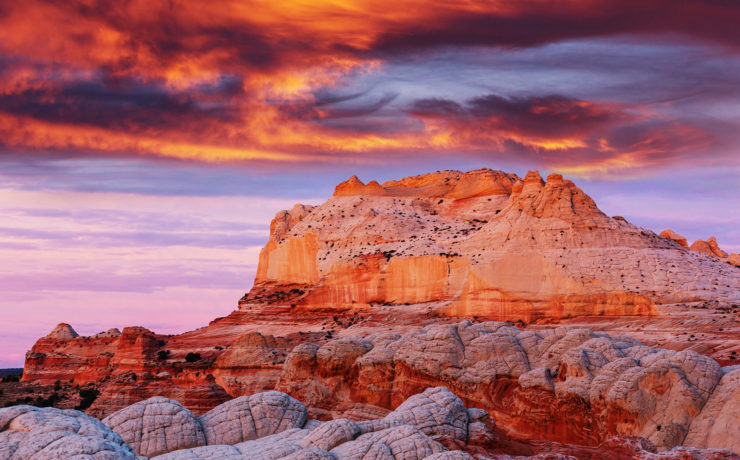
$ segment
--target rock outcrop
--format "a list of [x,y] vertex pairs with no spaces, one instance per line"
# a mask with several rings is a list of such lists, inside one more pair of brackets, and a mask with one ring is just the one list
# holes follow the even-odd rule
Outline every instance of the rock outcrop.
[[728,258],[728,262],[735,266],[740,267],[740,253],[731,253]]
[[686,238],[670,229],[666,229],[658,234],[662,237],[676,242],[681,246],[688,248],[688,243]]
[[729,254],[721,249],[715,237],[711,235],[706,241],[702,240],[697,240],[693,242],[690,248],[693,251],[713,257],[715,257],[724,260],[728,260],[730,256]]
[[50,334],[44,337],[49,340],[60,341],[66,341],[71,340],[79,336],[77,333],[69,324],[61,323],[55,327]]
[[202,426],[194,415],[177,401],[158,396],[134,404],[118,411],[103,419],[103,423],[121,435],[122,439],[132,446],[137,455],[152,456],[176,450],[202,445],[206,444],[206,437]]
[[191,411],[197,414],[201,414],[232,398],[221,386],[211,381],[205,376],[204,381],[186,382],[175,382],[173,376],[168,372],[161,372],[156,375],[145,373],[136,374],[130,371],[122,374],[118,374],[99,384],[99,395],[87,412],[92,416],[103,417],[140,401],[156,396],[162,396],[179,401]]
[[723,369],[724,373],[707,402],[692,423],[685,441],[686,445],[702,448],[710,446],[723,446],[740,453],[740,366],[732,366]]
[[227,444],[231,445],[268,436],[295,428],[302,428],[307,420],[307,412],[303,404],[283,393],[272,391],[233,399],[216,407],[199,418],[200,422],[204,429],[208,444]]
[[732,431],[700,420],[736,420],[740,402],[733,391],[738,391],[736,371],[725,374],[715,361],[690,351],[677,352],[650,348],[627,336],[610,337],[606,334],[583,329],[562,328],[537,332],[522,330],[504,323],[488,322],[474,325],[467,321],[454,325],[429,326],[408,334],[375,334],[363,339],[339,339],[320,346],[300,345],[289,355],[277,388],[307,402],[317,415],[333,413],[350,402],[363,403],[392,408],[427,386],[444,385],[466,401],[489,411],[501,427],[513,437],[595,445],[617,435],[634,435],[647,438],[660,449],[669,449],[682,444],[690,431],[700,447],[740,448]]
[[78,458],[83,459],[115,459],[136,460],[136,455],[132,447],[128,444],[115,432],[100,421],[75,410],[62,410],[54,408],[38,408],[30,406],[16,406],[0,410],[0,459],[9,460],[50,460]]
[[250,394],[273,389],[279,377],[285,358],[292,347],[290,343],[284,338],[276,338],[270,335],[264,336],[258,332],[249,332],[237,338],[215,361],[213,373],[216,382],[222,386],[231,394]]
[[281,211],[272,222],[270,239],[261,254],[254,289],[239,303],[246,312],[265,303],[293,306],[299,311],[362,309],[377,305],[428,305],[441,315],[476,316],[493,320],[552,320],[581,315],[656,315],[655,304],[702,300],[740,301],[740,278],[734,268],[720,262],[722,251],[706,242],[708,258],[686,249],[685,239],[670,231],[663,232],[662,237],[621,220],[605,216],[588,196],[572,182],[552,173],[545,183],[535,170],[522,179],[515,175],[483,169],[465,173],[447,171],[365,186],[356,176],[338,186],[333,197],[317,207],[298,206],[289,211]]
[[[111,460],[133,460],[152,456],[152,460],[214,459],[239,460],[246,458],[308,460],[351,460],[368,459],[405,460],[461,460],[514,458],[500,450],[520,451],[503,446],[506,441],[497,437],[493,423],[484,411],[466,408],[461,400],[444,388],[431,388],[410,398],[384,418],[355,422],[345,419],[322,422],[307,420],[305,406],[287,395],[275,392],[257,394],[249,398],[239,398],[218,407],[199,419],[175,401],[164,398],[152,398],[124,409],[101,422],[78,411],[34,408],[28,406],[0,409],[0,458],[11,460],[31,459],[88,458]],[[534,454],[516,458],[574,458],[568,455],[590,453],[589,458],[693,459],[740,459],[737,455],[725,450],[675,449],[658,455],[649,441],[631,438],[615,438],[591,450],[569,445],[540,446],[536,449],[522,445],[518,449]],[[472,433],[488,434],[473,440]],[[532,450],[550,453],[540,455]]]

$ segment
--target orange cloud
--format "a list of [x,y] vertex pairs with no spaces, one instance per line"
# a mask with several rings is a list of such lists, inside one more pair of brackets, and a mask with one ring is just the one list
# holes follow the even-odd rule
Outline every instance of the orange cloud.
[[[84,0],[61,2],[31,0],[0,3],[0,58],[6,69],[0,71],[0,147],[17,151],[70,151],[147,155],[215,161],[253,160],[288,161],[369,161],[367,153],[396,151],[507,150],[510,143],[537,152],[562,152],[597,147],[597,139],[618,124],[634,119],[635,114],[612,104],[570,99],[533,98],[525,102],[487,95],[462,106],[438,107],[430,112],[418,101],[409,114],[400,107],[383,121],[373,114],[392,106],[392,96],[343,113],[323,106],[319,92],[342,85],[351,75],[381,73],[388,58],[453,46],[533,46],[567,39],[622,34],[677,33],[735,48],[740,46],[735,24],[740,20],[740,5],[692,0],[677,5],[669,1],[606,0],[453,2],[448,0],[375,1],[305,0],[229,2],[142,0],[115,2]],[[353,117],[357,122],[340,124],[333,120]],[[623,150],[613,153],[597,148],[604,156],[627,153]]]

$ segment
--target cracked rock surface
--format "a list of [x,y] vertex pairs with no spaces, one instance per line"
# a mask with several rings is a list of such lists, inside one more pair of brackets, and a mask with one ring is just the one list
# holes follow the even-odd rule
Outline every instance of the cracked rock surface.
[[[486,411],[474,408],[467,409],[460,399],[444,387],[433,387],[411,397],[383,418],[355,422],[347,419],[337,419],[324,422],[309,420],[303,404],[284,393],[272,391],[234,399],[197,418],[176,401],[161,397],[155,397],[130,406],[105,419],[105,423],[77,411],[22,406],[0,409],[0,460],[50,459],[100,460],[276,460],[475,460],[521,458],[581,458],[578,446],[557,445],[551,454],[517,457],[486,451],[484,447],[500,445],[502,438],[495,438],[491,417]],[[626,453],[621,458],[677,460],[681,459],[740,460],[738,456],[727,450],[681,448],[659,453],[649,440],[614,439],[603,447],[615,453]],[[579,448],[598,454],[599,448]],[[568,456],[568,448],[578,453],[578,457]]]

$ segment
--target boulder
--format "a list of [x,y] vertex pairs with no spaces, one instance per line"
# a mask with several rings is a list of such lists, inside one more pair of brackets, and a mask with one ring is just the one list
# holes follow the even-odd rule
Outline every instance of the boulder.
[[59,323],[46,337],[49,339],[61,341],[66,341],[71,340],[79,336],[72,326],[66,323]]
[[0,409],[0,459],[14,459],[55,460],[63,458],[81,458],[136,460],[136,455],[133,449],[116,433],[100,421],[75,410],[62,410],[54,408],[43,408],[21,405]]
[[307,420],[307,412],[302,403],[283,393],[272,391],[249,396],[242,396],[223,403],[205,414],[199,418],[208,444],[234,444],[267,436],[294,428],[302,428]]
[[682,246],[688,248],[688,244],[686,238],[670,229],[667,229],[661,232],[660,231],[660,236],[676,242],[677,243]]
[[122,439],[132,446],[137,455],[149,457],[176,450],[199,446],[206,444],[206,437],[203,429],[197,418],[177,401],[157,396],[131,405],[114,413],[103,419],[103,423],[120,435]]

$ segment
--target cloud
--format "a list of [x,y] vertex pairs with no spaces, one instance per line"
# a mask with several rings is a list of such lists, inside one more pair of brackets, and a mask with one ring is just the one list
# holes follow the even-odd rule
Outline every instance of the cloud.
[[447,46],[485,46],[530,47],[572,39],[593,38],[618,35],[675,36],[711,41],[722,44],[734,51],[740,49],[740,41],[734,25],[740,18],[740,6],[734,3],[715,0],[691,0],[678,3],[667,0],[645,2],[638,0],[570,0],[559,2],[543,0],[528,0],[517,2],[492,2],[482,5],[472,3],[466,6],[437,1],[427,8],[422,7],[417,20],[411,20],[414,27],[404,21],[388,22],[386,28],[377,34],[370,47],[372,51],[394,54],[402,54],[411,50],[430,49]]
[[447,125],[450,130],[449,136],[466,137],[468,143],[485,143],[497,138],[509,139],[519,143],[537,148],[552,149],[576,147],[585,145],[585,138],[616,124],[637,118],[637,114],[630,114],[626,108],[613,104],[592,102],[572,99],[561,95],[552,95],[529,97],[504,97],[492,94],[472,98],[464,104],[444,99],[423,99],[414,101],[409,109],[410,113],[422,119]]
[[[275,2],[256,5],[132,0],[120,3],[27,1],[1,3],[0,35],[0,153],[107,156],[116,157],[149,156],[211,162],[283,163],[290,165],[382,162],[384,158],[421,152],[455,152],[465,149],[445,134],[431,138],[424,126],[401,110],[411,99],[418,99],[417,113],[443,96],[403,94],[391,84],[381,88],[355,86],[369,75],[382,75],[387,66],[424,56],[418,71],[431,81],[443,65],[436,58],[451,48],[492,47],[508,50],[603,37],[624,37],[648,41],[644,37],[679,37],[688,42],[712,43],[718,53],[732,54],[739,49],[735,25],[740,17],[740,7],[729,2],[689,0],[684,2],[620,0],[589,0],[468,3],[414,0],[410,3],[360,1],[350,6],[334,2]],[[497,128],[512,133],[489,147],[490,154],[523,145],[575,149],[583,146],[582,133],[613,125],[614,117],[631,115],[604,99],[563,96],[561,100],[549,100],[549,91],[540,91],[541,96],[523,96],[498,92],[472,101],[450,100],[474,118],[498,116]],[[527,112],[536,99],[552,113],[534,114]],[[404,75],[391,76],[397,84]],[[526,131],[528,138],[514,139]]]
[[79,292],[83,291],[100,292],[130,292],[149,293],[171,287],[188,287],[192,289],[240,289],[246,284],[245,275],[247,270],[252,270],[256,267],[246,266],[234,267],[230,270],[216,270],[211,266],[207,272],[197,272],[190,266],[190,271],[183,273],[180,266],[161,266],[153,270],[142,270],[137,273],[121,273],[114,269],[102,270],[71,269],[65,272],[28,272],[21,274],[0,274],[0,287],[4,292],[19,291],[48,291],[53,292],[66,291]]
[[446,147],[486,152],[495,144],[501,153],[524,158],[536,158],[546,167],[575,175],[583,176],[662,167],[711,146],[715,141],[711,133],[699,126],[686,123],[655,112],[646,106],[580,100],[558,95],[511,97],[490,94],[473,98],[463,103],[445,99],[419,99],[410,104],[407,112],[423,121],[428,137]]

